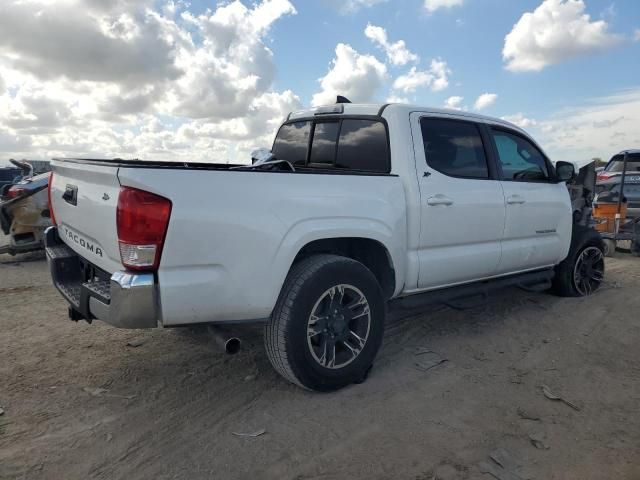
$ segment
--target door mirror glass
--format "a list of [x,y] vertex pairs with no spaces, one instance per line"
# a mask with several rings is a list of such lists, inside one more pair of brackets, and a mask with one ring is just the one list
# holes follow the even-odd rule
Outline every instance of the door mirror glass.
[[566,182],[570,181],[574,178],[575,174],[575,168],[573,164],[568,162],[560,161],[556,163],[556,170],[557,178],[559,182]]

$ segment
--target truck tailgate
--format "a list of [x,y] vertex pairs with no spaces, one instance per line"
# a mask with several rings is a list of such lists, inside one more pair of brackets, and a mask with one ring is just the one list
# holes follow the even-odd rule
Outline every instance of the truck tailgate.
[[120,189],[117,166],[53,161],[53,182],[51,186],[51,201],[61,239],[81,256],[100,268],[110,273],[123,268],[120,257],[117,233],[116,217],[118,197]]

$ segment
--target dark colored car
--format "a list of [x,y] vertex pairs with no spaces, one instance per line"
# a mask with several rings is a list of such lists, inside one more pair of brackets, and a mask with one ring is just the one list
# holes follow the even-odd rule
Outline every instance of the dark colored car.
[[[628,208],[627,217],[640,218],[640,150],[627,150],[627,164],[623,194],[628,204]],[[621,186],[622,175],[624,168],[624,153],[622,152],[614,156],[607,164],[604,170],[598,173],[596,190],[600,199],[606,198],[612,201],[617,201],[619,197]]]
[[17,182],[22,178],[23,174],[23,170],[19,168],[13,167],[0,167],[0,194],[1,194],[5,186],[10,185]]
[[[624,157],[624,152],[614,155],[602,171],[598,172],[598,176],[597,178],[598,182],[603,182],[610,179],[621,176],[623,171]],[[626,173],[640,175],[640,150],[628,150],[627,166]]]

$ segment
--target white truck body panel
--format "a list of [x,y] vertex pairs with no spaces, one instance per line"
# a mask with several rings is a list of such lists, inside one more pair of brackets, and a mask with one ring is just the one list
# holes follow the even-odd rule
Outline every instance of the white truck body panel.
[[[68,162],[59,162],[53,161],[54,169],[51,200],[58,224],[59,234],[66,244],[80,255],[100,268],[110,273],[124,268],[121,262],[117,236],[116,213],[120,185],[117,175],[117,168],[105,165],[91,165]],[[62,198],[67,185],[76,187],[78,192],[77,205],[71,205]]]
[[572,208],[566,185],[520,182],[502,182],[506,203],[506,217],[501,259],[498,272],[502,274],[514,271],[555,265],[564,259],[568,254],[572,232]]
[[[415,142],[415,163],[419,173],[421,228],[419,246],[419,289],[427,289],[491,277],[496,275],[500,259],[505,217],[505,203],[501,182],[494,180],[479,180],[450,177],[430,167],[427,163],[423,142]],[[420,118],[434,116],[427,112],[414,112],[411,116],[411,124],[414,138],[421,139]],[[450,118],[461,118],[451,114]]]
[[397,291],[401,291],[405,282],[407,231],[404,192],[399,178],[393,176],[301,175],[272,172],[175,170],[121,168],[118,175],[122,184],[160,194],[173,200],[172,213],[158,276],[163,325],[187,324],[214,321],[264,318],[269,316],[293,260],[302,247],[315,240],[330,238],[360,237],[373,239],[383,244],[390,253],[395,270]]
[[[304,246],[316,240],[353,237],[374,240],[386,248],[395,276],[394,297],[555,265],[567,255],[571,239],[571,203],[565,184],[514,182],[452,178],[428,167],[418,122],[421,115],[457,117],[482,123],[494,123],[525,133],[508,123],[476,115],[393,104],[381,114],[389,126],[391,169],[390,175],[272,172],[130,166],[54,161],[53,206],[62,240],[81,256],[110,274],[124,269],[119,254],[115,213],[120,186],[142,189],[172,200],[172,212],[156,278],[161,321],[164,326],[211,322],[261,319],[270,315],[293,260]],[[345,105],[344,114],[376,115],[381,105]],[[68,183],[78,187],[78,205],[71,206],[61,198]],[[313,111],[293,112],[291,119],[313,117]],[[526,203],[508,204],[507,198],[518,194]],[[433,202],[445,198],[453,203]]]

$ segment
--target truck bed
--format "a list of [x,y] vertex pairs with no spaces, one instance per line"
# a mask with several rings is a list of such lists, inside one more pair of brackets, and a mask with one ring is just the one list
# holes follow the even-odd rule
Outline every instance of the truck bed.
[[[52,201],[61,240],[89,263],[110,274],[124,270],[120,257],[116,219],[116,210],[121,186],[140,189],[169,199],[173,206],[156,278],[164,326],[206,322],[251,320],[268,317],[295,256],[305,245],[318,239],[354,237],[372,238],[387,246],[396,263],[397,287],[403,288],[407,239],[407,205],[402,183],[396,175],[344,173],[309,169],[294,172],[233,169],[236,165],[171,162],[149,162],[137,160],[55,159],[53,163]],[[77,205],[72,205],[61,198],[67,188],[77,188]]]

